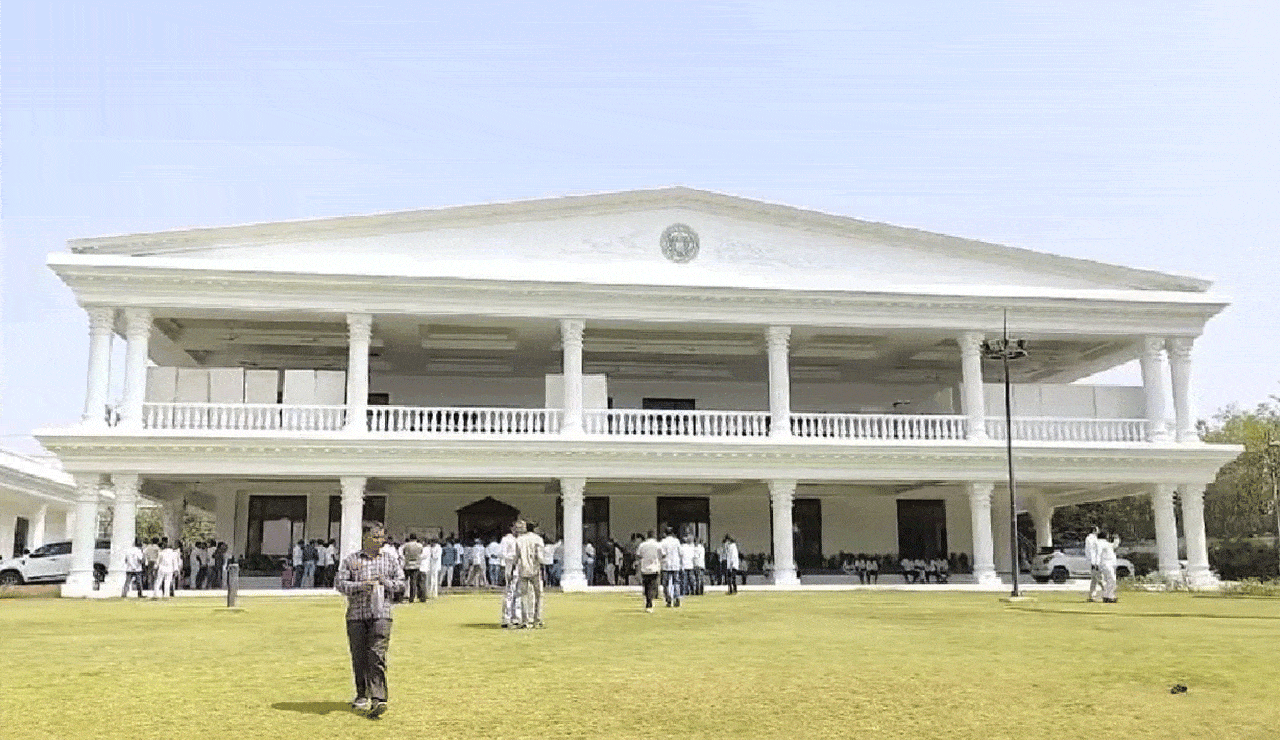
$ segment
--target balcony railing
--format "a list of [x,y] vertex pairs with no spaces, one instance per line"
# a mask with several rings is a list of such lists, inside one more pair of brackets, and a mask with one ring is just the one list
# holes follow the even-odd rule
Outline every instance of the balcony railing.
[[341,430],[346,422],[346,406],[312,406],[268,404],[173,403],[145,403],[143,407],[143,427],[149,429],[233,431],[238,430],[329,431]]
[[[1015,417],[1012,421],[1014,440],[1056,442],[1143,442],[1147,440],[1147,421],[1143,419],[1101,419],[1046,417]],[[1004,418],[990,417],[986,419],[987,435],[993,439],[1006,440],[1008,435]]]
[[527,435],[556,434],[561,430],[562,412],[558,409],[529,409],[478,407],[469,408],[453,407],[434,408],[399,406],[372,406],[368,411],[370,432],[415,432],[437,434],[504,434]]
[[769,435],[769,414],[765,412],[737,411],[654,410],[614,409],[610,410],[593,410],[584,412],[584,429],[588,434],[634,436],[695,437],[761,437]]
[[[145,429],[185,431],[343,431],[347,416],[346,406],[212,403],[145,403],[141,420]],[[528,408],[372,406],[366,412],[367,431],[376,434],[548,436],[559,434],[563,428],[562,410]],[[770,413],[758,411],[609,409],[584,411],[584,432],[590,436],[629,438],[684,438],[688,439],[767,438],[771,432]],[[960,441],[967,438],[968,421],[966,416],[828,413],[792,413],[791,437],[804,440]],[[1045,417],[1023,417],[1012,420],[1015,441],[1140,443],[1147,440],[1147,420]],[[988,438],[1006,440],[1005,419],[992,416],[984,422]],[[116,408],[108,411],[108,423],[114,426],[120,422]]]
[[801,438],[875,440],[965,440],[967,428],[967,417],[954,415],[845,414],[835,413],[792,413],[791,418],[792,435]]

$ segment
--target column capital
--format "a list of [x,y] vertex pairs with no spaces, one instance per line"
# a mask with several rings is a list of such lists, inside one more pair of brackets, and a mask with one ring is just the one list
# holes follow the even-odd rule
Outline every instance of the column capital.
[[560,324],[562,343],[566,345],[576,345],[581,346],[585,329],[585,321],[578,319],[561,319]]
[[1178,336],[1180,337],[1169,337],[1166,342],[1166,348],[1169,354],[1170,360],[1190,360],[1195,340],[1193,337]]
[[966,483],[967,494],[970,500],[979,502],[985,501],[989,506],[993,495],[995,485],[991,482],[981,481],[974,481]]
[[1157,359],[1165,349],[1167,338],[1156,336],[1147,336],[1142,339],[1141,348],[1143,356],[1149,359]]
[[976,356],[980,357],[981,349],[981,345],[985,338],[984,333],[976,331],[966,331],[961,333],[957,339],[957,343],[961,349],[962,356]]
[[101,475],[96,473],[79,473],[74,475],[74,481],[76,492],[76,498],[77,502],[98,502],[100,497]]
[[561,495],[565,502],[580,505],[584,502],[584,495],[586,482],[586,478],[562,478],[560,481],[560,487]]
[[793,479],[770,479],[768,485],[771,499],[776,503],[783,503],[788,504],[793,503],[798,481]]
[[351,476],[339,477],[339,480],[343,499],[354,498],[362,498],[365,492],[367,481],[367,477]]
[[766,331],[766,339],[770,349],[776,351],[780,350],[785,351],[789,349],[789,345],[791,334],[791,326],[769,326]]
[[350,339],[368,342],[371,338],[372,320],[372,315],[365,313],[348,313],[346,318]]
[[149,337],[151,331],[152,313],[150,309],[140,308],[125,308],[123,312],[125,324],[125,331],[126,339],[131,342],[141,341]]
[[117,499],[123,494],[130,494],[135,497],[139,494],[141,479],[138,474],[124,473],[115,473],[111,475],[113,487],[116,493]]
[[94,333],[106,333],[111,332],[114,328],[115,315],[116,311],[114,307],[92,305],[84,307],[87,315],[90,331]]

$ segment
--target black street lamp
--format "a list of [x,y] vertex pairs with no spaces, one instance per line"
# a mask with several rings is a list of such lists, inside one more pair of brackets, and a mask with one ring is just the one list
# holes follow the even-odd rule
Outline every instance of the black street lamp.
[[998,359],[1002,362],[1004,389],[1006,429],[1006,449],[1008,473],[1010,532],[1010,549],[1012,565],[1012,590],[1011,597],[1020,597],[1018,577],[1020,568],[1017,525],[1016,498],[1016,488],[1013,463],[1012,448],[1013,432],[1011,414],[1011,389],[1009,367],[1009,361],[1027,358],[1026,341],[1021,339],[1011,341],[1008,337],[1007,328],[1007,309],[1004,313],[1004,322],[1001,339],[982,341],[981,350],[984,358],[994,360]]

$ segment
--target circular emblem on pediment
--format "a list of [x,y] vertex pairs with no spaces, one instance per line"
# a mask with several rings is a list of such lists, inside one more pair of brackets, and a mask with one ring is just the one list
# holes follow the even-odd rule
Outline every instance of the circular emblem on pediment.
[[699,248],[699,238],[695,231],[685,224],[677,223],[666,228],[661,235],[660,242],[662,254],[668,259],[677,263],[686,263],[696,258]]

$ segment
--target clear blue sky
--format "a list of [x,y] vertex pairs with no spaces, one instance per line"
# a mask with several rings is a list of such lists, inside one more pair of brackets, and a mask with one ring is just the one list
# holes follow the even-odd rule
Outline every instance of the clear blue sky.
[[0,23],[4,270],[0,445],[29,449],[21,437],[34,427],[73,422],[84,400],[86,317],[43,262],[69,238],[180,227],[370,212],[573,193],[681,184],[1078,257],[1206,277],[1235,304],[1209,325],[1195,352],[1200,415],[1234,402],[1248,407],[1280,391],[1280,312],[1275,309],[1280,227],[1280,5],[1262,2],[911,2],[247,3],[98,2],[5,3]]

